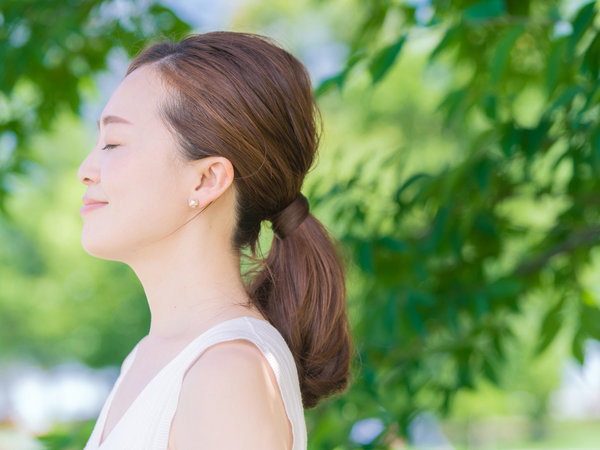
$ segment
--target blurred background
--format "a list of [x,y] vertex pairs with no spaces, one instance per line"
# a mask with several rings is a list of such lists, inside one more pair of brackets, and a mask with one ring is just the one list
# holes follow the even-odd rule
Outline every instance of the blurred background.
[[[330,398],[306,414],[310,449],[499,448],[600,448],[600,49],[600,6],[593,0],[225,0],[213,1],[171,0],[0,0],[0,449],[81,449],[126,355],[148,330],[149,314],[141,286],[127,266],[90,257],[80,247],[81,222],[78,210],[85,187],[77,181],[77,167],[95,143],[95,122],[134,54],[160,37],[181,38],[191,31],[234,30],[267,34],[308,66],[325,122],[319,160],[302,187],[314,213],[342,243],[351,257],[348,267],[349,314],[356,347],[352,385],[344,395]],[[270,230],[265,227],[263,239],[268,250]]]

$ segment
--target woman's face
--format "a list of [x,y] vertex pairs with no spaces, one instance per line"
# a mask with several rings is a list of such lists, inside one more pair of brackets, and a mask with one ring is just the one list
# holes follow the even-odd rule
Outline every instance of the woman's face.
[[98,257],[126,262],[142,250],[154,247],[160,249],[160,242],[171,235],[190,218],[190,209],[186,203],[190,197],[190,179],[184,163],[178,152],[174,138],[160,118],[158,108],[161,100],[167,93],[153,67],[143,66],[133,72],[124,79],[110,98],[99,121],[99,132],[96,145],[79,167],[78,177],[87,187],[81,212],[83,222],[82,245],[87,252]]

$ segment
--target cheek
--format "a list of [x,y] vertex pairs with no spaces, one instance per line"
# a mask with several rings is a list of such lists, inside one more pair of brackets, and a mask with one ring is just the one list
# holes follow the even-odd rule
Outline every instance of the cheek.
[[185,214],[187,204],[177,182],[178,178],[176,171],[169,163],[155,155],[141,160],[137,160],[133,158],[116,158],[106,161],[102,182],[111,207],[110,212],[111,228],[117,227],[119,232],[127,235],[134,234],[141,238],[159,238],[163,235],[172,231],[181,224]]
[[113,210],[119,210],[124,209],[133,212],[136,208],[136,198],[143,200],[144,183],[148,183],[147,178],[153,174],[148,174],[147,168],[145,168],[143,162],[134,160],[123,152],[122,155],[115,155],[105,160],[101,172],[101,184],[109,202]]

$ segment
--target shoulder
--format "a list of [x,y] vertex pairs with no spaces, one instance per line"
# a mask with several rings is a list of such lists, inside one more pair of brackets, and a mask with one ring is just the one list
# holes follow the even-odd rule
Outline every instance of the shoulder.
[[182,384],[178,406],[172,425],[172,438],[178,450],[197,448],[226,449],[236,448],[255,449],[278,449],[291,448],[291,430],[275,376],[269,364],[260,350],[250,342],[242,339],[220,343],[209,347],[188,370]]

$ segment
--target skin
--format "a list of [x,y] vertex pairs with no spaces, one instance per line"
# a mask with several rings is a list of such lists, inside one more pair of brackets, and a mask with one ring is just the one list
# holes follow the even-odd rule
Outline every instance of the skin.
[[[233,183],[233,167],[227,158],[214,156],[190,162],[181,157],[174,138],[159,116],[158,107],[168,92],[153,68],[145,66],[128,75],[116,89],[103,111],[96,145],[79,167],[78,178],[87,187],[85,196],[106,204],[83,212],[82,247],[91,255],[128,264],[138,276],[145,292],[151,314],[150,332],[142,339],[132,366],[120,385],[108,414],[101,442],[107,437],[136,397],[151,379],[192,340],[210,327],[228,319],[245,315],[266,320],[255,308],[243,306],[249,302],[241,276],[239,255],[231,250],[230,241],[234,226],[235,189]],[[184,379],[178,406],[172,423],[169,444],[170,449],[210,448],[215,449],[291,449],[291,428],[272,369],[258,348],[248,341],[238,340],[214,345],[203,353],[189,369]],[[196,209],[187,204],[191,198],[199,202]]]

